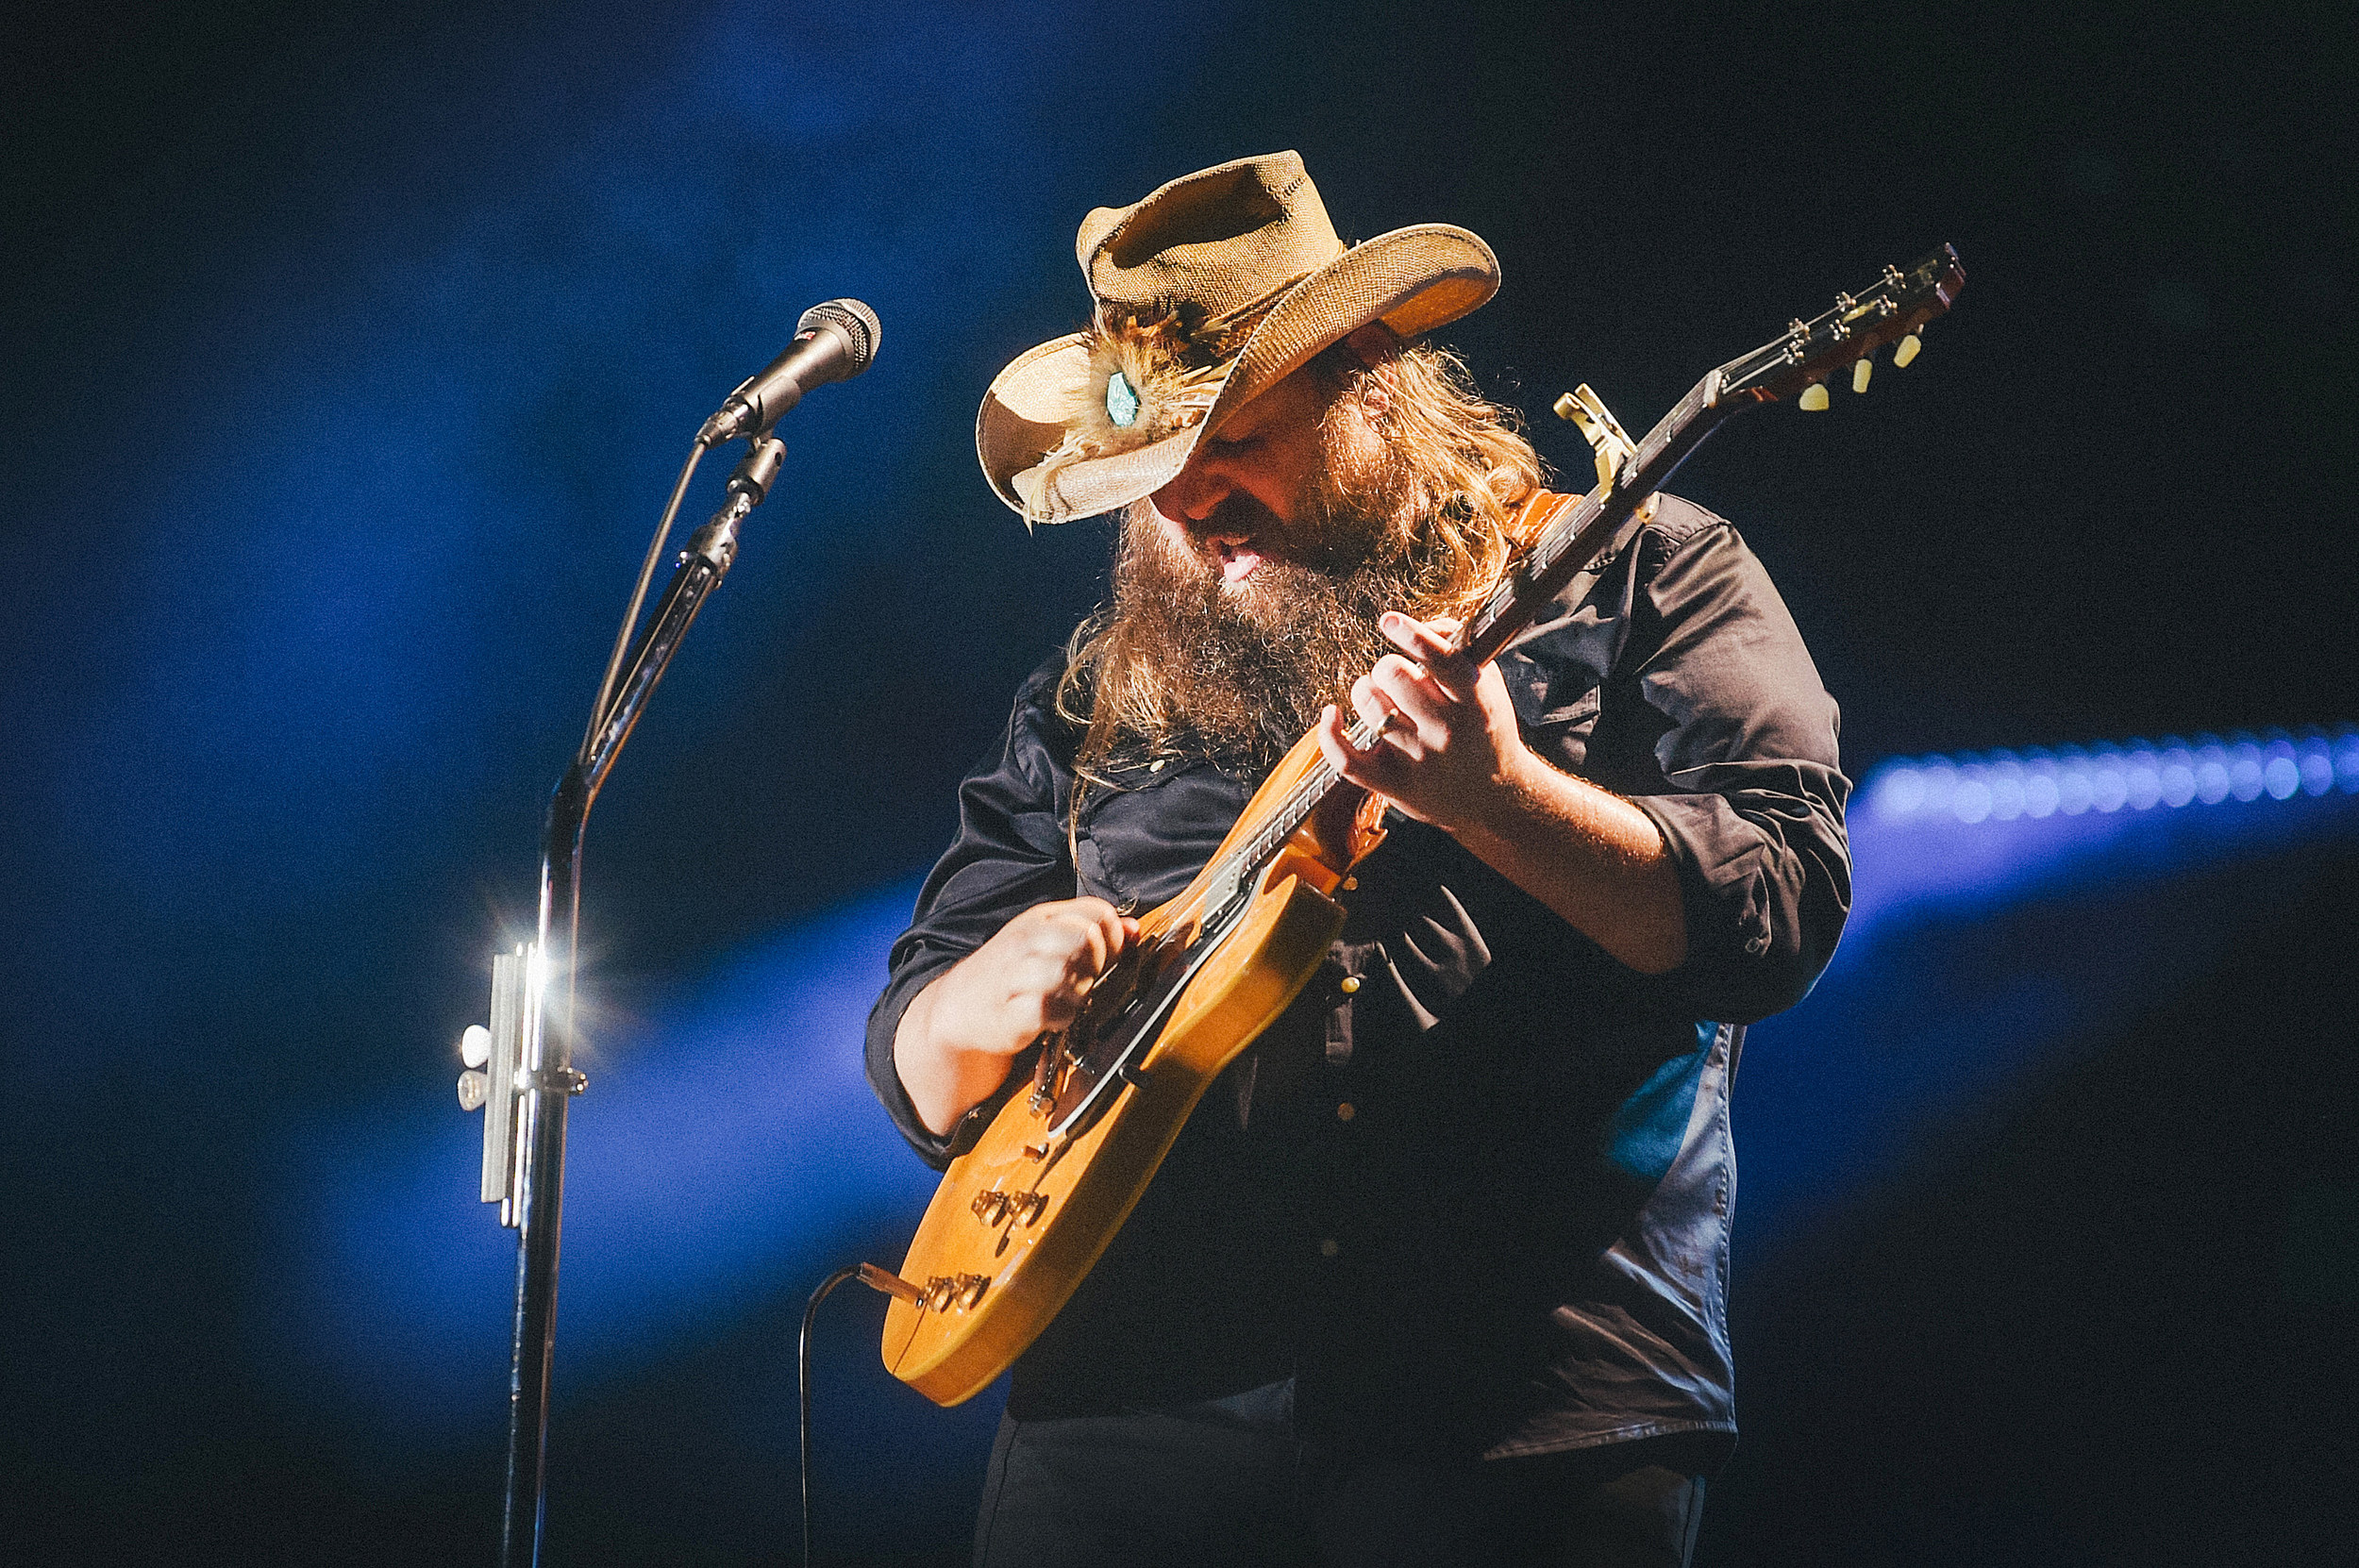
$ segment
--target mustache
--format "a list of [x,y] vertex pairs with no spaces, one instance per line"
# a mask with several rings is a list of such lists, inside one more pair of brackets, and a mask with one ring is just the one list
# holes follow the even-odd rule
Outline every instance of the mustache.
[[1230,533],[1245,534],[1259,539],[1283,532],[1287,525],[1263,504],[1247,492],[1234,492],[1218,503],[1203,520],[1185,522],[1182,525],[1192,538]]
[[[1300,559],[1292,545],[1234,585],[1206,566],[1206,555],[1152,514],[1133,513],[1126,519],[1099,676],[1146,698],[1129,715],[1145,722],[1129,736],[1152,747],[1175,741],[1265,771],[1316,721],[1321,704],[1343,700],[1352,680],[1371,667],[1387,646],[1374,627],[1379,611],[1407,602],[1409,586],[1397,568],[1369,561],[1364,548],[1341,570],[1324,570]],[[1192,534],[1222,532],[1218,511],[1186,527]],[[1112,732],[1091,758],[1111,754]],[[1257,549],[1278,548],[1256,535]],[[1250,517],[1259,506],[1228,514]]]
[[1332,576],[1363,563],[1368,554],[1372,532],[1364,524],[1316,501],[1305,506],[1294,520],[1284,520],[1249,493],[1234,492],[1218,503],[1202,520],[1181,520],[1179,526],[1197,557],[1211,557],[1210,540],[1225,536],[1244,536],[1265,557]]

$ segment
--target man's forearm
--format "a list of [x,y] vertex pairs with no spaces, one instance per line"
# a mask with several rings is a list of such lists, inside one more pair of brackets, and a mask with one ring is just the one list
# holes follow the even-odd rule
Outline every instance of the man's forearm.
[[1044,1034],[1062,1029],[1076,1016],[1091,986],[1136,935],[1137,925],[1102,899],[1086,896],[1034,905],[1010,920],[998,932],[924,988],[903,1014],[895,1037],[895,1068],[920,1121],[936,1135],[946,1135],[963,1115],[1005,1082],[1012,1059]]
[[905,1009],[895,1035],[895,1067],[906,1094],[923,1125],[937,1136],[946,1136],[969,1109],[985,1099],[1004,1082],[1011,1066],[1010,1057],[963,1047],[940,1015],[945,999],[955,1004],[954,967],[925,987]]
[[1521,740],[1512,700],[1497,664],[1473,665],[1454,648],[1461,623],[1447,616],[1422,623],[1398,612],[1386,612],[1379,627],[1396,648],[1352,687],[1352,709],[1373,734],[1367,745],[1355,744],[1336,706],[1326,709],[1317,731],[1322,753],[1345,778],[1389,798],[1409,815],[1442,827],[1482,860],[1596,941],[1608,954],[1643,974],[1663,975],[1683,963],[1688,948],[1681,878],[1660,827],[1632,804],[1550,766]]
[[1478,811],[1450,828],[1454,836],[1480,859],[1582,931],[1618,960],[1646,975],[1665,974],[1684,961],[1688,946],[1681,879],[1661,830],[1650,817],[1616,795],[1556,769],[1529,750],[1516,748],[1496,788],[1485,792]]

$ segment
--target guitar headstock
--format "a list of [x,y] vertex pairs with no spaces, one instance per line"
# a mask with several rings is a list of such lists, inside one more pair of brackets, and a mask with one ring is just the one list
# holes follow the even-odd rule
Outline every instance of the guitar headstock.
[[1565,498],[1511,572],[1501,578],[1461,632],[1455,650],[1481,661],[1493,658],[1548,599],[1597,557],[1625,520],[1653,505],[1654,494],[1718,425],[1742,407],[1796,395],[1804,409],[1827,408],[1826,376],[1848,366],[1854,367],[1853,391],[1865,392],[1874,350],[1898,340],[1895,364],[1905,367],[1916,355],[1922,325],[1948,309],[1964,284],[1963,269],[1954,249],[1947,245],[1906,269],[1892,267],[1859,295],[1838,294],[1835,308],[1809,323],[1797,319],[1783,336],[1709,373],[1633,446],[1587,386],[1559,400],[1556,411],[1581,425],[1597,449],[1599,485],[1577,501]]
[[1782,336],[1719,368],[1717,398],[1768,402],[1800,394],[1803,409],[1826,408],[1824,382],[1833,373],[1854,365],[1853,389],[1865,392],[1868,357],[1886,342],[1901,342],[1894,362],[1903,367],[1915,357],[1918,328],[1949,309],[1965,283],[1962,266],[1953,247],[1946,245],[1906,268],[1886,267],[1882,276],[1857,294],[1838,294],[1834,308],[1808,322],[1797,318]]

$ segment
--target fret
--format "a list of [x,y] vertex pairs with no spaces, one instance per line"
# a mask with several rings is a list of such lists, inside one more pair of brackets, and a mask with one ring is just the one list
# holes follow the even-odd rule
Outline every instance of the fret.
[[[1716,373],[1701,379],[1648,433],[1623,472],[1623,479],[1632,485],[1648,478],[1667,447],[1684,432],[1703,409],[1716,382]],[[1640,493],[1650,493],[1668,474],[1654,475]]]
[[1534,576],[1543,575],[1553,567],[1570,546],[1581,528],[1597,516],[1606,503],[1606,492],[1601,489],[1593,491],[1581,498],[1545,531],[1533,553],[1532,562]]

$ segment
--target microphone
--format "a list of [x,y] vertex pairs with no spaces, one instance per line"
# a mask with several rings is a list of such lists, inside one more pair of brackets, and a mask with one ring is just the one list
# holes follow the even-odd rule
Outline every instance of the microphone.
[[698,432],[698,445],[708,448],[736,437],[761,435],[815,386],[850,379],[869,368],[880,341],[881,328],[874,310],[856,299],[843,298],[825,302],[807,310],[797,323],[795,338],[787,350],[764,369],[739,386]]

